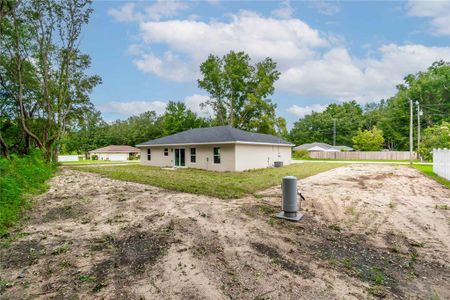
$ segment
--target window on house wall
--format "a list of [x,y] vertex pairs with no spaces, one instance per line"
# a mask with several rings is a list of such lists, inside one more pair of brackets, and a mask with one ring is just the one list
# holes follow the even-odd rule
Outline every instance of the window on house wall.
[[149,160],[150,162],[151,158],[151,149],[149,149],[151,148],[147,149],[147,160]]
[[192,163],[196,163],[196,148],[190,148],[190,162]]
[[220,164],[221,162],[221,156],[220,147],[214,147],[213,154],[213,162],[216,164]]
[[164,156],[168,156],[168,148],[164,148]]

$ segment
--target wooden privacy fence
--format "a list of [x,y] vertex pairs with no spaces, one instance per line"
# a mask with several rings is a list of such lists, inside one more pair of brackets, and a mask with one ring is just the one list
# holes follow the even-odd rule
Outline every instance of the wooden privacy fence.
[[[312,158],[321,159],[356,160],[410,160],[410,153],[407,151],[353,151],[351,152],[310,152],[309,155]],[[417,155],[416,152],[413,152],[413,160],[417,159]]]
[[450,180],[450,150],[446,149],[433,149],[433,172],[442,177],[448,180]]

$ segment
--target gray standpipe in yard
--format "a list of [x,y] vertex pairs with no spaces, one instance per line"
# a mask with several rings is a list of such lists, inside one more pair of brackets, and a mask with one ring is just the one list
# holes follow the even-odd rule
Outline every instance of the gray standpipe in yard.
[[297,178],[293,176],[285,176],[282,180],[282,209],[283,211],[277,214],[276,217],[292,221],[298,221],[304,216],[300,213],[297,212],[299,207],[298,202],[297,196],[298,198],[297,185]]

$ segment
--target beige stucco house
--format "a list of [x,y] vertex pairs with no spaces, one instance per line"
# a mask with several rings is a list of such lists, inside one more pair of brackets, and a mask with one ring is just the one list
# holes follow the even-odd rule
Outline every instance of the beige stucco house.
[[141,151],[141,163],[145,165],[164,167],[186,167],[217,171],[241,171],[260,168],[273,167],[275,162],[282,162],[285,166],[291,162],[291,150],[292,144],[275,136],[264,134],[253,133],[237,129],[230,126],[216,126],[218,127],[200,128],[189,130],[136,145]]
[[140,149],[131,146],[125,145],[111,145],[90,151],[89,150],[90,157],[96,156],[98,160],[121,161],[126,161],[132,159],[136,157],[140,154]]

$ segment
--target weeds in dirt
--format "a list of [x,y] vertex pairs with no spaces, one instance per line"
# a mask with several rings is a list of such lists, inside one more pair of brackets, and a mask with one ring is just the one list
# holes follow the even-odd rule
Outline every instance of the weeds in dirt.
[[114,236],[107,234],[109,235],[106,235],[101,238],[93,240],[91,245],[90,248],[93,251],[101,251],[108,248],[112,247],[114,244],[115,239]]
[[[108,279],[112,279],[119,285],[125,285],[127,281],[131,280],[140,276],[148,268],[157,262],[167,251],[172,241],[173,221],[167,225],[157,230],[136,232],[135,229],[119,234],[115,237],[110,235],[106,235],[100,239],[95,241],[91,247],[108,251],[110,255],[104,260],[94,266],[88,274],[90,278],[94,277],[96,285],[92,289],[95,293],[107,285]],[[90,282],[86,277],[85,282]]]
[[2,292],[13,285],[14,284],[13,282],[0,279],[0,292]]
[[87,274],[83,274],[79,276],[79,280],[82,282],[94,282],[96,281],[96,277],[95,275]]
[[371,267],[369,270],[369,277],[372,282],[377,285],[384,285],[386,282],[386,276],[383,269],[380,267]]
[[341,227],[337,224],[332,224],[328,226],[328,228],[333,230],[339,232],[341,231]]
[[381,286],[377,285],[371,285],[367,290],[368,294],[372,296],[378,297],[379,298],[383,298],[387,296],[387,293],[385,288]]
[[284,257],[274,248],[265,244],[259,243],[252,243],[250,246],[258,252],[270,258],[271,262],[279,266],[283,269],[297,275],[305,275],[309,274],[309,270],[304,266],[299,265],[299,264]]
[[66,243],[53,249],[51,252],[52,255],[57,255],[65,253],[69,251],[69,245]]
[[435,207],[435,209],[444,210],[448,210],[450,209],[449,205],[445,204],[436,204]]

